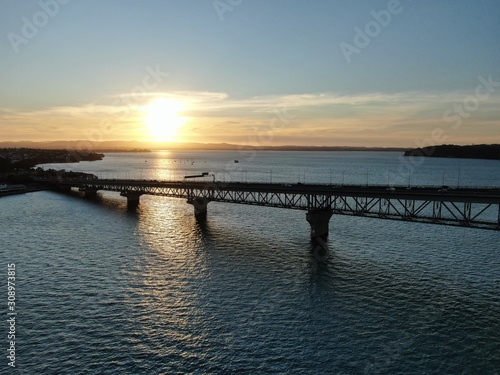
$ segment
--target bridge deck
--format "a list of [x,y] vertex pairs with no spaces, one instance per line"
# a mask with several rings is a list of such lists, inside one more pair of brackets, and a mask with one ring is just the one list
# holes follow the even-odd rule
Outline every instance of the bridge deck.
[[260,183],[190,181],[162,181],[95,179],[93,180],[59,180],[45,181],[61,186],[78,188],[82,191],[93,192],[100,190],[120,192],[124,197],[133,194],[137,200],[140,195],[145,194],[184,198],[191,202],[196,198],[203,198],[206,202],[213,201],[297,209],[312,211],[330,210],[335,214],[364,216],[380,218],[472,227],[500,230],[500,188],[448,188],[427,186],[423,187],[385,186],[335,185],[313,184]]

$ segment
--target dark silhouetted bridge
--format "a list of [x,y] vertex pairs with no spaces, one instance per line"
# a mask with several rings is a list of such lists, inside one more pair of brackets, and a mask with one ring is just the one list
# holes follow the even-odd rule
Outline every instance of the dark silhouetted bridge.
[[130,208],[137,207],[141,194],[183,198],[193,205],[196,217],[206,216],[208,202],[222,202],[303,210],[307,210],[306,219],[310,224],[312,237],[326,237],[328,233],[329,221],[332,215],[347,215],[376,218],[496,230],[500,230],[500,188],[460,188],[452,189],[444,187],[402,187],[342,185],[263,183],[179,181],[171,182],[135,180],[93,179],[61,179],[44,181],[56,189],[67,189],[76,188],[88,195],[94,195],[100,190],[118,192],[126,198]]

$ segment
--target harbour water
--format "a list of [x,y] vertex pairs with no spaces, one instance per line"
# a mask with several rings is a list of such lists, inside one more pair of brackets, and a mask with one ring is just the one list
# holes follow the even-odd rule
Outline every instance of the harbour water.
[[[195,221],[192,207],[180,199],[144,196],[136,213],[126,210],[126,200],[115,193],[99,193],[97,200],[85,200],[77,193],[67,195],[50,192],[38,192],[0,199],[1,245],[0,259],[6,279],[8,263],[16,263],[17,328],[16,372],[23,374],[140,374],[194,373],[199,374],[267,373],[328,374],[498,374],[500,370],[500,255],[499,232],[342,216],[332,217],[326,263],[315,262],[305,213],[301,211],[210,202],[206,224]],[[499,161],[428,159],[410,162],[398,153],[346,152],[260,152],[255,154],[234,152],[163,152],[136,154],[108,154],[103,161],[63,165],[44,165],[50,168],[90,172],[105,178],[178,179],[187,174],[209,172],[219,180],[420,185],[500,186]]]

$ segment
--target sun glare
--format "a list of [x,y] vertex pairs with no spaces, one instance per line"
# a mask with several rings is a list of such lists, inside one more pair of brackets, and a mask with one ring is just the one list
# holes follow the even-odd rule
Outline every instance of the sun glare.
[[150,139],[155,142],[175,141],[177,135],[180,128],[186,119],[179,115],[185,108],[185,104],[179,101],[167,99],[158,99],[150,103],[146,108],[146,113],[144,121],[149,133]]

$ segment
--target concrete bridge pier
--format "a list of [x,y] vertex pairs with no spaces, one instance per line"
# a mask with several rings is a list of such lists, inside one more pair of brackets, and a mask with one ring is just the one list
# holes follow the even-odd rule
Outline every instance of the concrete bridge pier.
[[70,193],[72,190],[71,186],[61,185],[60,185],[56,187],[56,190],[60,192],[66,193]]
[[210,201],[210,200],[204,197],[195,197],[193,198],[188,200],[188,203],[193,205],[194,207],[194,213],[196,218],[201,219],[206,218],[207,214],[207,206]]
[[138,207],[140,202],[140,197],[142,194],[141,192],[133,191],[125,191],[120,193],[120,195],[126,197],[127,199],[127,208],[130,209],[134,209]]
[[325,209],[319,209],[309,210],[306,215],[306,219],[310,225],[311,229],[311,239],[321,238],[325,240],[327,239],[329,231],[329,221],[333,214],[332,209],[329,208]]
[[90,199],[96,198],[98,190],[96,189],[90,189],[88,188],[83,190],[85,198]]

